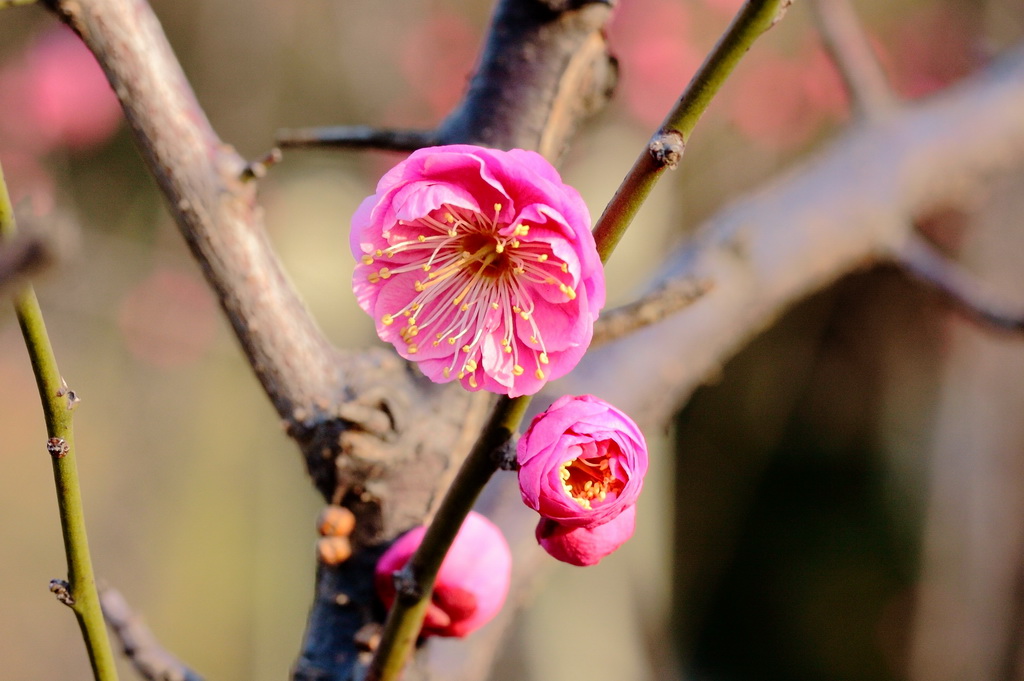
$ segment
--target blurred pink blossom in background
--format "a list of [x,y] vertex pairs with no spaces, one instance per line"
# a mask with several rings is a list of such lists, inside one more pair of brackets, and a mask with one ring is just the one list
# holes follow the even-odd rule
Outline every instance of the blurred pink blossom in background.
[[157,268],[133,288],[121,302],[118,309],[117,322],[127,349],[140,361],[162,369],[173,369],[193,363],[202,357],[214,340],[217,321],[217,308],[207,287],[197,277],[167,268]]
[[675,0],[644,0],[635,2],[624,2],[617,5],[609,31],[610,45],[620,64],[620,78],[616,95],[621,98],[630,114],[646,127],[653,128],[661,122],[703,59],[703,52],[689,40],[691,18],[687,7]]
[[431,12],[427,21],[418,23],[399,45],[399,67],[410,90],[428,105],[430,116],[425,122],[436,123],[454,107],[465,89],[483,38],[462,14],[440,8]]
[[19,57],[0,67],[0,149],[18,148],[42,154],[61,147],[77,151],[93,148],[106,142],[117,130],[121,117],[121,109],[102,71],[89,51],[69,28],[59,27],[39,35]]
[[792,57],[765,50],[758,59],[744,64],[731,79],[725,100],[729,119],[744,136],[768,148],[785,149],[799,145],[811,139],[826,122],[841,117],[848,107],[847,97],[838,73],[821,47],[815,41],[806,40]]

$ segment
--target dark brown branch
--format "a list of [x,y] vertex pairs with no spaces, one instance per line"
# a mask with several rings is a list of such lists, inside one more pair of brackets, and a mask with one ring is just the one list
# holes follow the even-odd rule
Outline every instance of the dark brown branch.
[[440,143],[471,143],[500,148],[520,148],[536,150],[550,159],[559,159],[581,120],[603,107],[617,80],[616,63],[608,53],[602,29],[610,15],[611,8],[608,3],[579,1],[558,4],[579,7],[568,11],[557,11],[536,0],[500,0],[497,5],[479,68],[472,78],[469,90],[457,109],[444,122],[438,131]]
[[969,318],[982,324],[1009,331],[1019,332],[1024,330],[1024,305],[1013,311],[976,277],[945,255],[918,233],[912,231],[897,253],[898,263],[915,277],[935,289]]
[[279,130],[276,135],[277,144],[283,148],[330,148],[375,149],[395,151],[412,151],[437,144],[437,132],[430,130],[396,129],[377,128],[370,126],[333,126]]
[[896,103],[896,98],[870,44],[861,24],[849,0],[813,0],[810,4],[824,44],[839,72],[856,111],[862,117],[876,116],[892,110]]
[[122,595],[116,590],[110,587],[101,589],[100,597],[104,618],[120,644],[124,653],[141,677],[151,681],[202,681],[202,677],[195,673],[159,644],[152,632],[137,613],[132,610]]
[[645,327],[656,323],[694,303],[712,287],[712,282],[689,279],[667,281],[637,300],[617,308],[604,312],[595,324],[591,347],[597,347],[616,340]]

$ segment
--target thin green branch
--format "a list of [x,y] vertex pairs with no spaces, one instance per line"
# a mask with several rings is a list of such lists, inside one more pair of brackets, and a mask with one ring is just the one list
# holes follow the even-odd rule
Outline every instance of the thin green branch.
[[[60,374],[33,287],[26,285],[13,295],[15,310],[23,334],[40,395],[49,439],[45,446],[51,456],[67,563],[68,579],[66,584],[58,580],[51,581],[51,590],[74,611],[81,630],[96,681],[117,681],[117,672],[98,597],[88,546],[75,453],[71,412],[78,398],[67,387]],[[0,166],[0,239],[12,238],[16,228],[12,206]]]
[[421,544],[406,566],[397,576],[397,596],[386,620],[380,643],[368,668],[364,681],[393,681],[398,678],[419,634],[437,574],[443,560],[465,519],[486,483],[498,469],[500,460],[499,454],[516,433],[532,396],[523,396],[516,398],[501,397],[496,404],[490,419],[454,479],[425,535]]
[[6,9],[14,7],[35,4],[38,0],[0,0],[0,10]]
[[645,150],[641,153],[596,224],[594,231],[602,261],[607,259],[664,171],[677,166],[693,129],[717,92],[756,39],[775,24],[793,0],[748,0],[741,9],[685,89],[676,105],[669,113]]

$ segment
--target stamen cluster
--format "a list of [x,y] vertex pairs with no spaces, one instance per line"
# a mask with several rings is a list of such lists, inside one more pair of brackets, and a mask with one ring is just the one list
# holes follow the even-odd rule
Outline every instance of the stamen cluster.
[[591,395],[562,397],[535,418],[518,443],[519,483],[524,502],[542,516],[536,532],[540,545],[557,559],[577,565],[594,565],[627,540],[634,530],[635,507],[648,462],[646,442],[637,425],[620,410]]
[[457,380],[468,390],[483,389],[515,397],[536,392],[546,381],[564,375],[576,365],[590,343],[594,323],[605,300],[603,270],[590,230],[590,216],[578,192],[561,182],[555,169],[537,153],[521,150],[502,151],[464,145],[419,149],[380,180],[376,193],[362,203],[352,220],[351,247],[358,262],[352,283],[361,307],[376,320],[378,336],[394,345],[403,358],[416,361],[427,376],[438,382]]

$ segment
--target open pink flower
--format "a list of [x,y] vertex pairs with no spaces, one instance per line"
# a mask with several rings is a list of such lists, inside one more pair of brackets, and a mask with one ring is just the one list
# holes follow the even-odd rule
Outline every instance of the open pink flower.
[[[511,571],[511,552],[501,531],[489,519],[472,511],[467,517],[439,570],[431,602],[428,606],[421,636],[463,637],[490,621],[502,607],[508,591]],[[395,597],[394,572],[404,567],[421,543],[426,531],[426,526],[419,526],[400,537],[384,554],[377,563],[375,581],[378,594],[386,606],[390,607]]]
[[571,528],[592,528],[610,521],[636,502],[647,469],[648,459],[645,439],[636,424],[621,411],[592,395],[575,396],[567,395],[558,399],[544,412],[536,416],[518,443],[519,482],[523,501],[545,518]]
[[537,153],[521,150],[503,151],[463,145],[419,149],[382,177],[374,195],[364,200],[353,217],[350,243],[358,262],[352,283],[360,306],[375,319],[378,335],[407,359],[416,361],[429,379],[439,382],[458,380],[469,390],[483,389],[515,397],[536,392],[548,380],[562,376],[576,365],[590,343],[594,323],[605,300],[603,269],[591,234],[589,214],[578,192],[563,183],[554,168]]
[[610,521],[592,528],[566,526],[549,519],[541,519],[536,529],[537,540],[544,550],[558,560],[577,566],[588,566],[596,564],[603,558],[614,551],[632,536],[635,526],[636,505],[631,505],[624,508],[620,514]]

